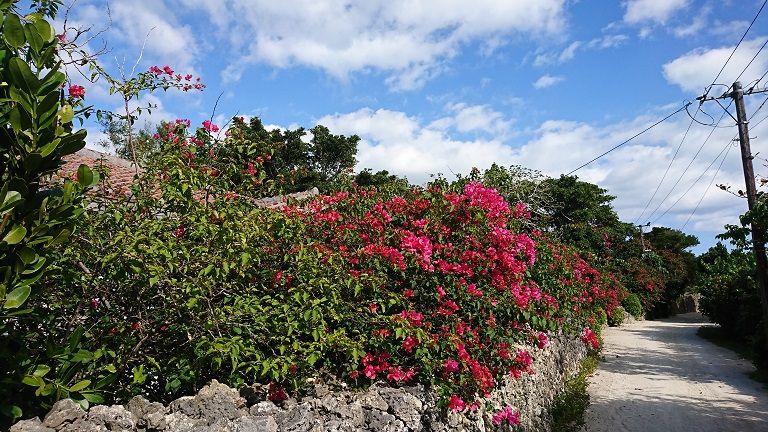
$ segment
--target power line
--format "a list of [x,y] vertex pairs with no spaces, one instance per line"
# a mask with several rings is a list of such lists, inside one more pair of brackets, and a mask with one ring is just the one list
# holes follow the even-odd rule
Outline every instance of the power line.
[[754,61],[759,55],[768,43],[768,38],[766,38],[766,40],[742,71],[734,81],[738,81],[748,68]]
[[708,193],[717,176],[720,171],[725,160],[726,160],[732,146],[730,143],[726,146],[727,150],[724,155],[708,186],[705,188],[704,192],[700,198],[692,212],[689,215],[686,221],[683,225],[680,230],[683,231],[693,216],[700,206],[704,199]]
[[[712,83],[709,87],[715,84],[727,65],[746,36],[758,18],[766,4],[768,0],[765,0],[758,11],[750,24],[735,47],[734,48],[715,78]],[[709,89],[708,88],[705,94],[708,93]]]
[[[698,209],[701,203],[706,196],[714,181],[725,159],[725,156],[709,185],[705,190],[694,209],[689,216],[685,223],[681,228],[682,231]],[[750,121],[765,105],[767,101],[768,103],[768,98],[766,98],[756,110],[752,114],[747,121]],[[684,197],[692,188],[703,176],[706,171],[713,165],[711,164],[707,168],[702,174],[691,186],[683,195]],[[768,115],[762,119],[754,124],[753,127],[756,127],[760,124],[766,120],[768,120]],[[675,205],[682,199],[682,195],[673,205],[668,208],[662,216],[668,212]],[[728,150],[725,155],[730,151],[730,147],[731,143],[727,145]],[[738,135],[737,133],[731,141],[735,140]],[[654,222],[660,218],[660,215]]]
[[664,216],[682,200],[696,185],[704,176],[709,170],[717,161],[720,157],[732,144],[730,141],[718,154],[715,158],[702,172],[697,179],[693,181],[686,191],[660,215],[651,222],[654,224],[660,219]]
[[603,157],[608,154],[628,143],[634,139],[667,120],[675,115],[680,112],[686,109],[693,102],[688,102],[680,108],[636,134],[605,152],[585,163],[573,170],[565,175],[570,175],[579,170],[587,166]]
[[751,85],[747,92],[748,93],[752,92],[757,85],[768,75],[768,71],[767,69],[759,79],[755,81],[755,84]]
[[691,121],[688,126],[667,167],[661,179],[658,183],[655,190],[652,195],[649,199],[641,213],[639,217],[635,220],[634,224],[641,220],[653,200],[657,194],[660,188],[667,176],[671,167],[676,159],[682,146],[686,139],[694,122],[696,113],[691,117]]
[[[718,126],[725,116],[726,112],[724,110],[717,122],[711,129],[708,135],[699,147],[686,167],[682,172],[673,185],[664,197],[654,209],[648,217],[648,219],[651,219],[666,201],[684,177],[688,170],[689,170],[704,147],[709,141],[713,135]],[[660,218],[655,218],[654,222],[658,220]],[[670,210],[668,209],[664,214]]]

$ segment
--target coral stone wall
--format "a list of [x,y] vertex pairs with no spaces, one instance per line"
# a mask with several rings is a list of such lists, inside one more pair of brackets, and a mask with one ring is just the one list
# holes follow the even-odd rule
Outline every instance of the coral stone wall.
[[566,380],[576,373],[588,351],[580,339],[552,337],[548,347],[534,353],[534,373],[517,379],[510,378],[474,412],[448,412],[436,406],[437,395],[420,385],[396,388],[377,383],[364,392],[329,389],[326,385],[316,384],[313,392],[299,400],[289,399],[278,405],[266,400],[266,387],[255,385],[238,391],[214,381],[196,395],[183,397],[165,406],[159,403],[151,403],[139,395],[126,405],[96,406],[85,412],[72,400],[60,400],[42,421],[38,418],[17,422],[10,432],[108,431],[231,432],[368,431],[443,431],[454,430],[475,431],[508,430],[508,426],[495,426],[492,421],[492,414],[511,404],[520,415],[519,431],[549,431],[550,418],[549,409]]

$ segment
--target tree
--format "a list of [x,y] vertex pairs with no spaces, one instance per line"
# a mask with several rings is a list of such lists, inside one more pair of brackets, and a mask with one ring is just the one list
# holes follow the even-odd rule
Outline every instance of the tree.
[[157,140],[153,139],[147,125],[142,129],[135,133],[128,126],[127,122],[116,117],[104,117],[99,120],[99,123],[102,127],[102,131],[109,137],[98,142],[102,147],[114,149],[117,156],[127,160],[133,160],[133,153],[129,147],[127,137],[129,133],[134,133],[131,141],[136,155],[136,161],[140,166],[144,167],[160,149]]
[[268,179],[274,179],[282,182],[285,192],[295,192],[317,187],[322,190],[328,190],[330,184],[338,180],[342,174],[350,172],[356,163],[355,156],[360,138],[355,135],[349,137],[332,134],[326,127],[319,125],[311,129],[312,137],[308,142],[304,138],[307,134],[304,128],[289,130],[272,129],[268,131],[259,118],[253,117],[246,123],[239,118],[234,120],[244,135],[244,139],[261,142],[271,151],[271,158],[264,164]]
[[47,375],[53,368],[41,362],[54,356],[63,363],[70,358],[55,347],[48,351],[42,345],[34,355],[29,345],[36,343],[24,330],[31,327],[44,332],[49,322],[36,316],[36,311],[22,308],[39,288],[41,279],[48,274],[56,255],[57,247],[67,241],[84,210],[80,202],[84,188],[96,183],[97,177],[83,164],[76,172],[77,183],[66,178],[60,183],[50,183],[50,176],[64,165],[63,158],[83,148],[85,144],[86,130],[74,128],[76,109],[81,110],[85,90],[81,86],[70,85],[67,96],[63,90],[67,80],[58,52],[59,40],[47,18],[53,19],[61,2],[57,0],[33,0],[31,13],[22,14],[14,0],[0,1],[0,15],[3,19],[0,47],[0,172],[0,380],[0,413],[12,419],[22,416],[22,407],[10,404],[10,395],[17,397],[32,386],[37,387],[36,395],[59,396],[68,383],[49,379],[60,371]]
[[610,204],[616,198],[608,194],[606,190],[596,185],[578,180],[578,177],[563,175],[556,179],[546,179],[543,184],[547,189],[550,199],[550,205],[539,218],[539,223],[553,231],[564,241],[574,245],[582,250],[589,251],[598,255],[605,252],[609,244],[625,240],[628,235],[632,232],[631,225],[621,222]]

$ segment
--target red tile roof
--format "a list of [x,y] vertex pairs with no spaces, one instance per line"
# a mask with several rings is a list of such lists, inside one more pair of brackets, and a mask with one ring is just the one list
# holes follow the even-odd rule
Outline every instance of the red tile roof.
[[63,157],[66,162],[61,169],[58,176],[59,178],[68,177],[73,178],[76,174],[77,170],[81,164],[85,164],[95,171],[106,174],[102,187],[106,188],[105,192],[109,195],[123,195],[129,192],[137,171],[132,162],[110,154],[100,152],[85,148],[73,154]]

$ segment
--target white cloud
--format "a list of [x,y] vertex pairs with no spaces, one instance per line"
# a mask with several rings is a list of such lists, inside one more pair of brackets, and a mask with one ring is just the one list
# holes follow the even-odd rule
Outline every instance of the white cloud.
[[[104,62],[115,62],[111,66],[118,70],[117,77],[121,75],[132,77],[131,72],[145,71],[147,64],[169,65],[183,73],[192,73],[197,75],[196,62],[201,52],[195,32],[190,25],[184,25],[174,18],[176,6],[160,0],[112,0],[106,5],[102,0],[80,0],[72,10],[72,14],[69,18],[69,25],[84,28],[92,27],[92,31],[88,36],[100,30],[106,30],[102,36],[110,41],[111,56],[100,59]],[[90,43],[96,44],[100,38]],[[141,62],[137,64],[140,56]]]
[[[312,0],[228,0],[217,3],[218,12],[212,20],[227,36],[239,58],[226,69],[225,77],[236,80],[245,68],[253,64],[266,64],[279,68],[301,65],[320,69],[342,80],[353,72],[380,71],[390,74],[389,85],[398,89],[416,88],[431,76],[441,70],[441,63],[455,55],[462,46],[491,40],[496,41],[486,51],[497,48],[507,36],[558,35],[566,25],[564,14],[566,0],[525,0],[513,1],[480,0],[473,2],[438,0],[415,2],[408,0],[373,0],[362,2],[319,2]],[[210,10],[210,1],[184,0],[188,6]],[[230,11],[227,19],[221,18],[222,11]]]
[[[705,87],[711,83],[726,60],[733,50],[734,46],[727,46],[713,49],[697,49],[673,60],[663,65],[663,74],[668,82],[678,86],[686,91],[694,93],[703,93]],[[765,36],[750,40],[745,40],[735,53],[718,79],[718,83],[730,85],[744,69],[760,48],[765,41]],[[768,67],[768,51],[763,50],[760,54],[744,73],[740,79],[744,85],[760,77]]]
[[624,3],[625,9],[624,22],[631,24],[635,24],[647,22],[653,22],[663,24],[677,12],[688,6],[690,0],[628,0]]
[[629,37],[619,34],[614,35],[608,35],[590,40],[589,42],[575,41],[571,43],[561,51],[557,52],[547,52],[537,54],[533,61],[533,65],[538,67],[550,65],[556,65],[565,63],[575,58],[578,51],[591,50],[599,50],[620,47]]
[[543,75],[534,82],[533,86],[538,89],[542,89],[550,87],[562,82],[565,78],[561,76]]
[[593,39],[587,44],[587,48],[594,49],[604,49],[615,48],[620,46],[629,39],[626,35],[618,34],[613,35],[608,35],[598,38]]
[[481,139],[462,140],[451,137],[445,127],[448,123],[457,129],[469,130],[482,129],[493,129],[505,121],[497,118],[490,122],[484,122],[466,113],[472,110],[491,112],[488,107],[472,107],[462,104],[447,109],[456,115],[449,120],[441,119],[424,126],[418,118],[409,116],[402,112],[380,109],[375,111],[367,108],[346,114],[335,114],[321,118],[317,122],[326,126],[335,133],[356,134],[362,138],[358,151],[359,168],[385,169],[391,172],[407,176],[412,181],[419,183],[427,182],[429,174],[459,172],[467,173],[473,166],[486,167],[497,161],[508,161],[512,159],[513,150],[496,137]]
[[678,37],[687,37],[695,35],[699,33],[707,26],[708,22],[708,17],[712,9],[708,7],[704,7],[699,14],[694,17],[690,24],[673,29],[673,34]]
[[460,133],[478,132],[493,135],[498,137],[503,136],[509,131],[511,125],[511,121],[505,119],[502,113],[495,111],[487,105],[468,105],[464,103],[457,103],[446,106],[446,108],[450,115],[436,120],[430,124],[431,128],[444,131],[452,129]]
[[[395,174],[407,176],[412,182],[423,183],[429,180],[429,174],[468,173],[472,167],[487,168],[494,162],[503,166],[520,165],[539,170],[551,177],[566,173],[651,125],[671,110],[666,107],[620,122],[599,125],[565,120],[549,120],[524,134],[513,130],[512,121],[487,106],[447,105],[445,115],[431,121],[393,110],[364,108],[353,112],[329,115],[317,120],[335,133],[356,134],[361,137],[358,155],[358,168],[385,169]],[[711,233],[721,232],[723,223],[738,223],[737,216],[745,210],[742,200],[708,185],[720,163],[711,164],[731,142],[734,133],[733,129],[716,129],[693,163],[693,157],[712,129],[695,125],[687,137],[664,182],[643,216],[643,220],[680,228],[689,216],[703,194],[707,195],[688,227]],[[617,197],[615,206],[622,220],[632,221],[639,217],[665,171],[690,122],[686,115],[678,115],[576,173],[583,180],[599,184]],[[739,189],[743,181],[737,148],[732,148],[714,183],[728,183]],[[462,123],[461,117],[471,110],[488,113],[506,127],[494,132],[493,122],[468,121]],[[488,134],[480,138],[461,138],[460,123],[464,130],[483,130]],[[768,120],[752,129],[755,136],[768,135]],[[752,113],[761,100],[753,99],[747,109]],[[757,142],[753,144],[755,152],[763,150],[764,145]],[[679,183],[672,189],[679,177]]]

